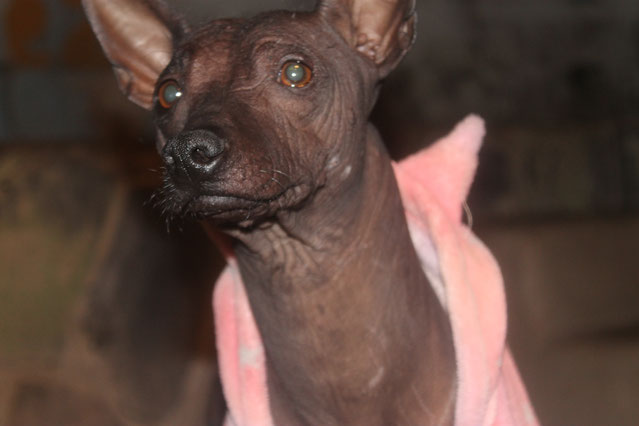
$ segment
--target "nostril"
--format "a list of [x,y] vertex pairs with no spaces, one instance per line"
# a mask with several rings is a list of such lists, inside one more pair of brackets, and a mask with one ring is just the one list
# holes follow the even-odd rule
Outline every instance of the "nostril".
[[218,152],[211,147],[207,145],[197,145],[192,148],[189,155],[193,163],[200,166],[206,166],[212,163],[219,154]]

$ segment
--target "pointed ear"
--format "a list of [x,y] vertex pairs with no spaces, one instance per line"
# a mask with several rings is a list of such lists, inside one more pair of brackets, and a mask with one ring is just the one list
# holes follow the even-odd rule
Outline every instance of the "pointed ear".
[[414,42],[416,21],[415,0],[321,0],[318,9],[320,14],[331,23],[351,46],[362,54],[370,59],[378,66],[380,78],[385,77],[400,61]]
[[87,17],[108,59],[112,65],[120,88],[130,100],[147,109],[151,109],[155,84],[159,75],[171,60],[174,44],[188,29],[182,20],[173,16],[166,5],[160,0],[82,0]]

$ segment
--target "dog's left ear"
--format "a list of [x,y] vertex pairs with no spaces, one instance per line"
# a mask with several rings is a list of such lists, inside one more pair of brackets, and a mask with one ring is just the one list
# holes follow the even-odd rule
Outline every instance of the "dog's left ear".
[[320,0],[318,8],[319,13],[333,25],[351,47],[370,59],[377,65],[380,78],[384,78],[400,61],[414,42],[416,21],[415,0]]

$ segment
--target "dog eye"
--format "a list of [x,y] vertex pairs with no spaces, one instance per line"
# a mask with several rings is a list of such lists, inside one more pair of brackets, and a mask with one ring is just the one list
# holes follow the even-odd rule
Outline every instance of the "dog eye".
[[303,87],[309,83],[312,77],[312,70],[306,65],[299,61],[288,61],[283,65],[279,75],[281,83],[289,87],[298,88]]
[[168,80],[159,87],[158,93],[158,100],[161,106],[167,109],[177,102],[182,95],[182,92],[178,84],[175,80]]

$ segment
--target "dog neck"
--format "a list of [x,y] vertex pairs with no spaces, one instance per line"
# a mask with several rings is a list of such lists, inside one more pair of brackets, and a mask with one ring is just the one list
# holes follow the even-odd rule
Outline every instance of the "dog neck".
[[[452,421],[455,385],[454,352],[449,322],[422,270],[410,239],[400,198],[390,161],[374,129],[370,126],[364,151],[361,155],[361,167],[346,165],[331,172],[342,177],[328,176],[326,185],[301,210],[284,212],[277,219],[249,231],[230,231],[235,240],[234,248],[251,307],[265,348],[271,407],[276,424],[377,424],[385,421],[379,418],[379,407],[388,407],[388,422],[393,423],[399,420],[410,424],[446,424]],[[401,408],[392,402],[401,400]]]

